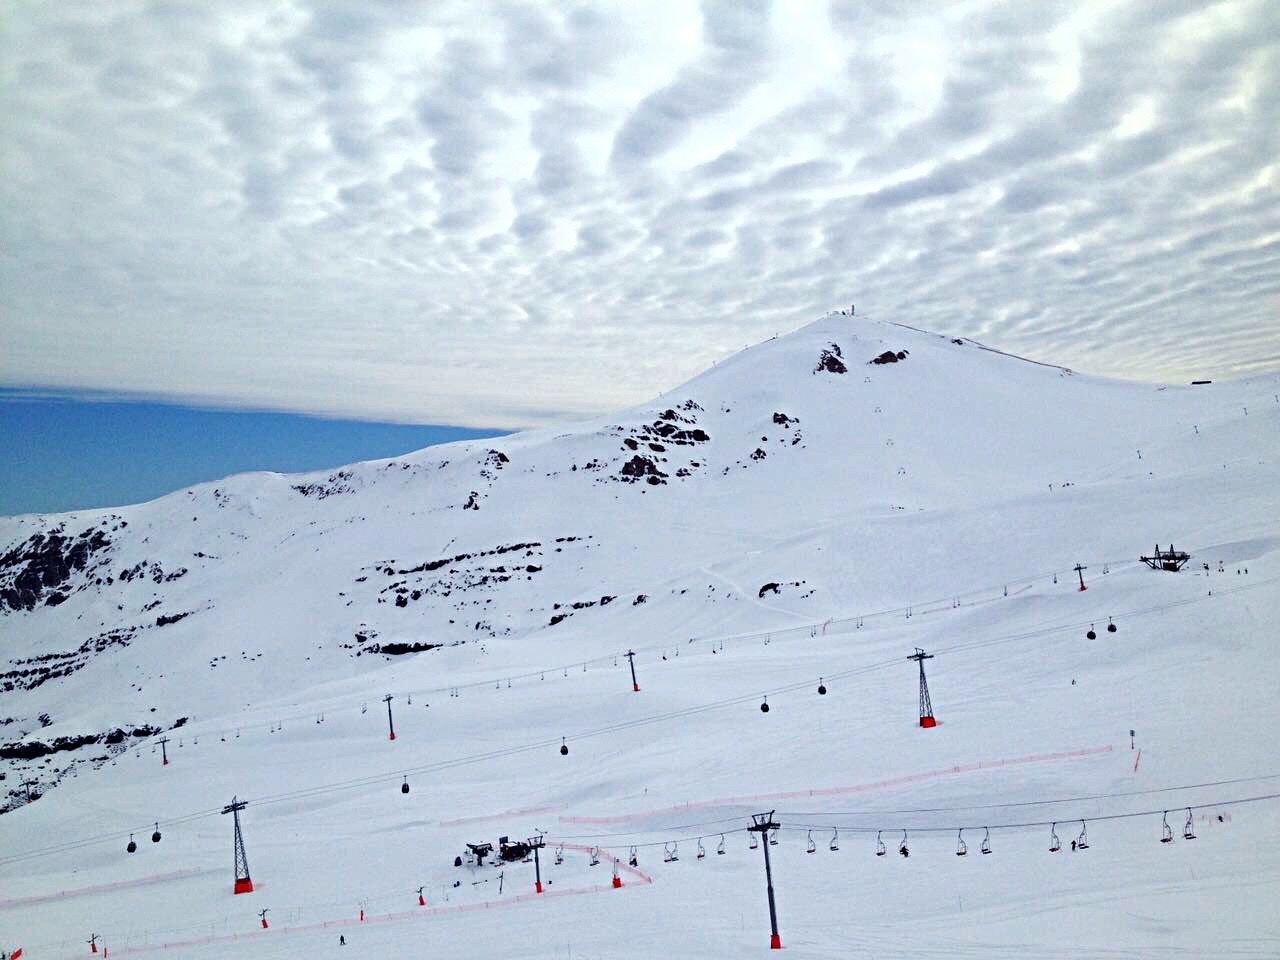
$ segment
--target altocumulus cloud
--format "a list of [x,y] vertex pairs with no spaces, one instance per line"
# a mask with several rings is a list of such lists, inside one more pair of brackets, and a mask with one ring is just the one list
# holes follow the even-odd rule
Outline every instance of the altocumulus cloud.
[[1093,372],[1150,379],[1250,374],[1280,365],[1280,26],[1273,0],[1031,4],[666,0],[630,5],[422,3],[92,2],[12,5],[0,44],[0,384],[123,391],[214,403],[479,426],[535,424],[639,401],[739,347],[856,300],[860,312],[968,336]]

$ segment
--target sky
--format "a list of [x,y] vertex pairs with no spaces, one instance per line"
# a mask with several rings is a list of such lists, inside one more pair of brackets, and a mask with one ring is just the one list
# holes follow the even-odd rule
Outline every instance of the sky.
[[269,411],[201,409],[167,403],[104,400],[94,396],[51,396],[0,388],[0,430],[4,451],[0,459],[0,516],[116,506],[143,502],[198,482],[216,480],[235,473],[262,470],[298,472],[339,466],[361,460],[388,458],[435,444],[497,434],[461,428],[345,421]]
[[0,22],[0,385],[367,420],[504,428],[553,423],[641,402],[679,384],[729,352],[846,307],[1098,374],[1161,381],[1241,376],[1280,368],[1280,19],[1275,2],[957,3],[724,0],[631,3],[349,2],[14,0]]

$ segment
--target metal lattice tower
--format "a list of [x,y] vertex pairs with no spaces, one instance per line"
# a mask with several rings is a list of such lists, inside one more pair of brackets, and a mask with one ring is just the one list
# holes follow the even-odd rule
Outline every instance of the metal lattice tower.
[[937,722],[934,716],[924,668],[924,661],[934,657],[917,647],[915,654],[911,655],[908,659],[917,661],[919,665],[919,725],[926,728],[935,727]]
[[234,894],[252,893],[254,888],[250,876],[238,813],[247,806],[247,802],[240,801],[234,796],[232,803],[222,809],[221,814],[233,814],[234,832],[235,874]]

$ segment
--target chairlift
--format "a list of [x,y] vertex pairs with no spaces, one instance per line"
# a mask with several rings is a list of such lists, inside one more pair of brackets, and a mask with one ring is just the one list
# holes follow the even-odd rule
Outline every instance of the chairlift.
[[154,844],[160,842],[161,838],[161,834],[158,827],[158,822],[156,822],[154,830],[151,836],[151,840]]
[[1196,835],[1193,828],[1193,817],[1190,807],[1187,810],[1187,817],[1184,825],[1183,834],[1184,839],[1191,840],[1196,839]]
[[823,678],[821,678],[817,689],[818,695],[826,695],[827,691]]
[[886,855],[886,847],[882,840],[880,831],[878,831],[876,841],[876,850],[875,852],[877,857],[882,857]]
[[980,847],[980,853],[984,855],[992,854],[992,850],[989,835],[989,828],[984,828],[984,837]]
[[674,862],[678,861],[678,843],[672,843],[668,848],[668,844],[664,844],[664,862]]
[[598,865],[599,861],[600,853],[599,847],[595,847],[591,849],[589,866],[593,866]]
[[1172,830],[1167,822],[1167,811],[1165,811],[1162,820],[1162,830],[1161,843],[1167,844],[1172,842],[1173,840]]
[[961,857],[966,856],[968,851],[967,844],[963,838],[963,827],[958,832],[956,856]]
[[628,862],[631,867],[637,867],[638,863],[637,850],[636,846],[631,846],[630,849]]
[[816,852],[816,844],[812,836],[812,831],[808,830],[806,852],[812,854]]
[[1076,849],[1081,850],[1088,849],[1090,845],[1088,840],[1086,823],[1082,819],[1081,824],[1081,830],[1076,840]]
[[1117,632],[1117,627],[1109,616],[1108,621],[1107,630],[1109,633],[1113,633]]
[[127,852],[131,854],[136,852],[137,849],[137,845],[133,837],[133,834],[130,834],[130,838],[126,848]]
[[833,829],[833,836],[829,843],[829,849],[834,852],[839,850],[838,833],[838,829]]
[[760,707],[761,713],[768,713],[770,708],[767,702],[767,696],[765,696],[762,701]]
[[749,848],[753,850],[757,849],[759,845],[756,833],[752,832],[750,835]]
[[706,852],[702,842],[702,838],[698,838],[696,859],[701,860],[705,858]]
[[564,851],[563,842],[557,846],[554,857],[554,864],[559,865],[564,862],[563,849]]
[[769,841],[769,845],[774,846],[778,845],[778,831],[776,827],[774,830],[770,831],[768,837]]
[[901,856],[905,858],[909,857],[909,851],[907,843],[907,832],[905,829],[903,833],[903,838],[899,846],[898,851]]
[[1097,636],[1093,623],[1090,627],[1091,628],[1087,631],[1086,635],[1089,640],[1095,640]]
[[723,834],[721,834],[716,851],[717,855],[723,855],[726,853],[725,842],[725,838]]
[[402,794],[407,794],[410,792],[410,788],[407,782],[407,777],[405,777],[400,789]]
[[1051,840],[1049,848],[1049,852],[1056,852],[1060,851],[1061,847],[1060,839],[1056,833],[1056,821],[1051,826]]
[[567,756],[569,752],[566,741],[565,743],[566,738],[562,737],[562,743],[560,748],[560,754],[563,756]]

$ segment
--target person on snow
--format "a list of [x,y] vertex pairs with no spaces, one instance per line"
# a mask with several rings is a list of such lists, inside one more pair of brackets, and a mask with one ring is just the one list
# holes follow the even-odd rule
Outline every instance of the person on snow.
[[340,934],[339,941],[339,945],[346,945],[345,938],[345,934]]

